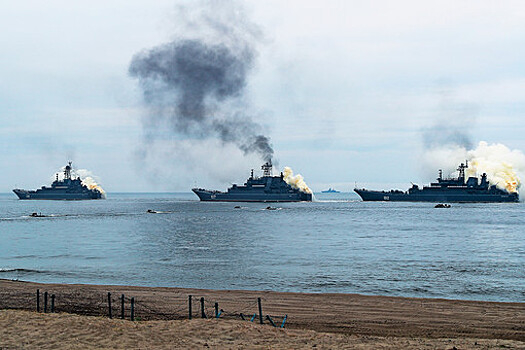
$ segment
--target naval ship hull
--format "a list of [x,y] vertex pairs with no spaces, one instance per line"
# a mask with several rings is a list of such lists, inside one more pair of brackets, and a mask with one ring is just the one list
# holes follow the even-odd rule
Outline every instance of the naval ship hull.
[[56,174],[56,179],[51,185],[51,187],[42,186],[41,188],[34,190],[26,190],[17,188],[12,190],[20,200],[85,200],[100,199],[104,198],[103,191],[100,187],[92,188],[91,189],[83,183],[80,177],[74,178],[72,176],[72,162],[70,161],[64,168],[64,178],[59,181],[59,174]]
[[361,189],[355,189],[354,191],[361,197],[363,201],[386,201],[409,202],[447,202],[458,203],[479,202],[484,203],[519,202],[519,196],[515,193],[507,193],[503,194],[497,193],[474,193],[477,191],[470,191],[472,192],[447,190],[447,193],[441,193],[437,191],[419,191],[422,193],[409,193],[398,191],[393,191],[389,192],[385,191],[377,191]]
[[13,192],[17,195],[20,200],[84,200],[101,199],[102,197],[101,193],[93,191],[83,192],[77,192],[55,191],[43,191],[39,190],[35,191],[31,191],[19,189],[14,189]]
[[198,196],[201,201],[233,202],[293,202],[312,201],[312,195],[310,194],[300,192],[300,193],[254,193],[252,191],[245,193],[233,193],[214,191],[199,189],[191,189]]

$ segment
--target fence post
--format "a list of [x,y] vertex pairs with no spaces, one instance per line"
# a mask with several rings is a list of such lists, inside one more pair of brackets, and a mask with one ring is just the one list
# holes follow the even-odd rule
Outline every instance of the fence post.
[[133,296],[131,299],[131,313],[130,317],[131,321],[134,321],[134,307],[135,301]]
[[189,302],[188,306],[189,314],[189,318],[191,321],[192,317],[192,295],[189,295],[188,302]]
[[112,318],[112,311],[111,298],[111,294],[112,293],[108,292],[108,315],[111,320]]
[[201,297],[200,301],[201,303],[201,317],[203,318],[207,318],[205,312],[204,301],[204,297]]
[[37,312],[40,312],[40,291],[41,290],[37,289],[36,302]]
[[285,323],[287,319],[287,315],[285,315],[285,316],[282,323],[280,328],[284,328]]
[[44,313],[47,313],[48,296],[48,292],[46,292],[48,291],[44,292]]
[[215,302],[215,318],[218,318],[219,316],[218,306],[218,302]]
[[53,293],[51,296],[51,313],[54,313],[55,311],[55,296]]
[[125,297],[123,293],[121,296],[121,319],[124,319],[124,313],[125,309],[124,305],[125,299]]
[[266,315],[266,320],[267,318],[273,327],[277,327],[273,320],[272,319],[269,315]]
[[258,300],[258,304],[259,316],[260,324],[263,324],[262,307],[261,303],[261,299],[259,296]]

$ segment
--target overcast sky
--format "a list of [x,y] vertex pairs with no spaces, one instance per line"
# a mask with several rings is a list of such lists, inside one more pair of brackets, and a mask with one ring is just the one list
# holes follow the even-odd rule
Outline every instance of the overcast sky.
[[[247,20],[257,25],[261,35],[253,68],[248,75],[247,98],[258,116],[258,121],[271,139],[279,167],[290,166],[305,177],[307,183],[316,191],[332,186],[349,192],[355,184],[387,188],[432,180],[437,170],[423,165],[424,150],[422,136],[425,130],[440,123],[450,123],[465,129],[474,143],[482,140],[502,143],[513,149],[525,150],[524,125],[525,97],[525,4],[521,1],[288,1],[242,1]],[[178,146],[171,151],[153,152],[146,160],[138,154],[145,148],[142,120],[148,116],[138,82],[127,73],[134,54],[184,36],[180,25],[181,7],[192,7],[195,1],[122,1],[3,1],[0,13],[0,167],[0,192],[8,192],[16,186],[30,189],[49,183],[54,173],[71,158],[77,167],[93,171],[107,192],[132,191],[188,191],[194,186],[224,189],[232,182],[244,182],[252,167],[260,167],[261,160],[255,155],[245,155],[233,146],[214,140],[194,140],[182,136],[169,140]]]

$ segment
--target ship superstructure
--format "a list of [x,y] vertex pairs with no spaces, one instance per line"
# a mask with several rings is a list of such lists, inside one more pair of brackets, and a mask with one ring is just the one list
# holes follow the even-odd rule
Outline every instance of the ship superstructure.
[[96,188],[88,188],[79,177],[75,178],[72,177],[72,163],[71,161],[64,167],[64,178],[59,181],[59,174],[57,173],[54,181],[50,187],[43,186],[39,189],[35,190],[14,189],[13,192],[17,195],[19,199],[26,200],[76,200],[99,199],[104,198],[102,192]]
[[519,196],[517,192],[510,192],[500,189],[494,184],[490,184],[487,178],[487,174],[483,173],[480,179],[476,177],[470,177],[466,180],[465,171],[468,167],[468,160],[465,163],[461,163],[457,170],[458,174],[458,178],[443,178],[442,170],[439,170],[437,181],[421,188],[414,183],[411,188],[404,192],[399,190],[382,191],[378,191],[363,189],[353,189],[364,201],[402,201],[425,202],[519,202]]
[[289,202],[312,201],[312,194],[304,192],[288,184],[284,179],[283,172],[278,176],[272,176],[272,166],[271,162],[267,162],[261,168],[263,171],[263,176],[259,177],[254,176],[253,168],[250,176],[244,185],[240,185],[234,184],[225,192],[214,190],[208,190],[200,188],[193,188],[192,191],[199,197],[201,201],[218,201],[241,202]]

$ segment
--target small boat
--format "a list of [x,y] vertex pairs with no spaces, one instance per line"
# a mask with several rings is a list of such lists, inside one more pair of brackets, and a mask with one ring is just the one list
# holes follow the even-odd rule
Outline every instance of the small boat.
[[436,204],[435,207],[436,208],[450,208],[451,206],[452,205],[448,204],[438,203],[440,204]]

